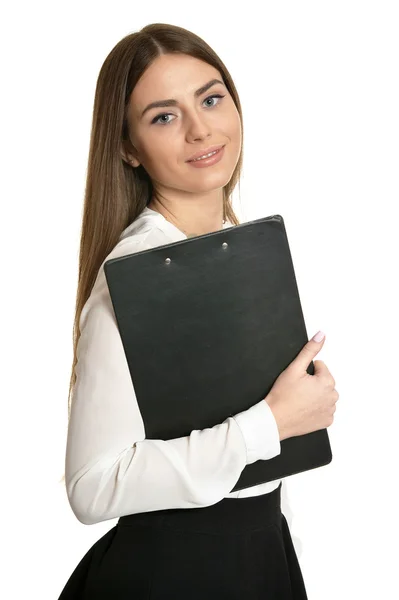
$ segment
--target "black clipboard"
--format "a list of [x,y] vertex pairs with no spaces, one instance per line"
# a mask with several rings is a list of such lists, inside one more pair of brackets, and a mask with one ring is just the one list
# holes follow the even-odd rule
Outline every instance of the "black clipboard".
[[[191,431],[212,427],[228,417],[247,409],[264,398],[281,372],[289,365],[308,340],[293,264],[283,218],[279,215],[272,215],[229,228],[109,260],[104,263],[104,271],[147,438],[165,440],[189,435]],[[258,461],[245,467],[231,492],[323,466],[331,462],[332,457],[327,428],[281,441],[281,454],[271,459]],[[306,371],[314,375],[313,360]]]

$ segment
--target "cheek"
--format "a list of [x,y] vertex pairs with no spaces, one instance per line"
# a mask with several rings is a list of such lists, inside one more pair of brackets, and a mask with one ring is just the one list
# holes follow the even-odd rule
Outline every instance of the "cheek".
[[178,158],[178,154],[175,149],[176,145],[173,139],[167,132],[162,132],[164,135],[154,135],[152,139],[148,137],[145,145],[142,149],[142,162],[143,166],[151,178],[164,181],[169,180],[175,169]]
[[226,122],[225,129],[225,134],[230,138],[231,150],[231,155],[233,159],[238,158],[241,148],[242,139],[241,128],[241,122],[240,117],[238,113],[235,108],[231,112]]
[[241,137],[241,122],[239,114],[234,104],[232,102],[232,106],[222,115],[220,122],[220,126],[226,136],[230,138],[231,143],[240,143]]
[[238,112],[234,106],[234,111],[231,118],[233,125],[232,125],[235,137],[239,139],[241,139],[241,121],[240,116]]
[[166,139],[167,136],[154,134],[155,135],[147,135],[145,143],[142,147],[141,158],[142,156],[143,164],[146,168],[149,167],[155,169],[161,165],[165,160],[168,155],[167,149],[169,145]]

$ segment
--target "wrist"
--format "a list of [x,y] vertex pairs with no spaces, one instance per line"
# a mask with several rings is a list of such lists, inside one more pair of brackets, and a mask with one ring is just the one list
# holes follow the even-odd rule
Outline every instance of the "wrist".
[[278,428],[280,441],[281,441],[291,436],[286,426],[286,422],[284,416],[284,411],[281,410],[281,402],[278,403],[273,396],[273,395],[270,391],[264,399],[268,404],[272,412]]

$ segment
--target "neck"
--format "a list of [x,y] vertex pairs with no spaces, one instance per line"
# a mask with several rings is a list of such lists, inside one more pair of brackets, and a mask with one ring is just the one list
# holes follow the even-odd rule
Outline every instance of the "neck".
[[196,201],[191,199],[187,201],[179,200],[174,202],[163,197],[159,199],[152,197],[147,207],[158,212],[179,229],[188,237],[193,237],[216,231],[223,229],[223,189],[220,189],[217,197],[208,198],[201,201]]

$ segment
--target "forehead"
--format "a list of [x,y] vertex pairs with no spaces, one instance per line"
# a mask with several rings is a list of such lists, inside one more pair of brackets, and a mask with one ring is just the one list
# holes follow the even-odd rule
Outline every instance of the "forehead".
[[138,117],[147,104],[154,101],[172,98],[178,100],[186,96],[193,96],[194,92],[212,78],[222,79],[221,73],[214,67],[205,62],[194,57],[182,54],[168,54],[157,57],[144,73],[137,83],[130,97],[130,106],[131,114]]

